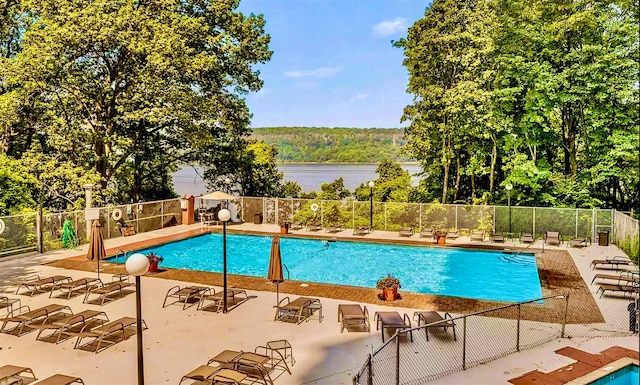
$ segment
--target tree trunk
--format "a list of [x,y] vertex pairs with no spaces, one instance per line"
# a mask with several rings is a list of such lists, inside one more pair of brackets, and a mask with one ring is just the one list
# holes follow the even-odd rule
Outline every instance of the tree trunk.
[[443,168],[443,183],[442,204],[446,203],[446,199],[448,191],[448,180],[449,174],[450,162],[448,154],[448,148],[446,136],[443,139],[442,146]]
[[495,179],[495,170],[497,162],[497,146],[496,139],[494,135],[491,135],[492,143],[491,163],[490,172],[490,185],[489,190],[491,195],[493,196],[495,185],[494,187]]
[[461,166],[460,153],[459,150],[456,154],[456,179],[454,189],[454,194],[453,199],[455,202],[458,198],[458,195],[460,183],[461,175]]

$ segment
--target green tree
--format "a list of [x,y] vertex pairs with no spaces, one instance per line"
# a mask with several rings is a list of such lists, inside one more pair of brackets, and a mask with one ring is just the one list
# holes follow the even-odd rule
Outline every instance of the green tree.
[[[9,122],[0,128],[7,149],[18,140],[12,133],[15,127],[23,127],[25,115],[11,116],[11,112],[36,106],[40,113],[27,125],[31,133],[44,132],[45,150],[57,153],[64,160],[98,173],[103,190],[115,180],[122,193],[135,200],[172,194],[169,175],[177,160],[187,163],[214,163],[225,159],[225,154],[248,144],[243,138],[249,134],[249,113],[242,95],[261,89],[262,83],[252,65],[270,60],[269,36],[264,33],[264,17],[253,15],[245,16],[237,11],[239,0],[218,1],[208,0],[175,0],[115,2],[111,0],[19,0],[20,17],[31,17],[34,21],[20,30],[19,47],[10,49],[16,54],[0,62],[0,73],[4,87],[0,96],[0,120]],[[19,94],[24,105],[14,109],[9,100]]]

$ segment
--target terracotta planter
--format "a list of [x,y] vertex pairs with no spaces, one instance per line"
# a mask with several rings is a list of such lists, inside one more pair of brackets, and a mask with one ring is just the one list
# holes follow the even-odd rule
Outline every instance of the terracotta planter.
[[395,300],[397,296],[397,288],[383,288],[383,296],[386,302],[387,301],[395,301]]
[[437,239],[437,244],[440,245],[444,245],[445,243],[446,237],[444,236],[438,236]]
[[155,261],[157,262],[150,262],[149,264],[149,268],[148,273],[152,273],[151,274],[159,272],[158,271],[158,264],[159,262]]
[[288,226],[282,226],[280,227],[281,233],[282,234],[288,234]]

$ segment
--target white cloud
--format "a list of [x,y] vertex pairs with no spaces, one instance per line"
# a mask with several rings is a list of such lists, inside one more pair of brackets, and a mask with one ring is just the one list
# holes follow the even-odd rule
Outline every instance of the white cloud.
[[293,78],[327,78],[333,76],[342,70],[340,67],[319,67],[319,68],[308,70],[303,70],[289,71],[285,72],[285,76]]
[[366,100],[370,95],[370,93],[361,93],[352,97],[349,101],[350,103],[355,102]]
[[312,89],[317,88],[318,84],[316,81],[301,81],[294,84],[295,89],[296,88],[307,89]]
[[373,28],[373,33],[374,35],[383,37],[395,34],[399,32],[406,32],[408,25],[408,21],[404,18],[398,17],[392,20],[385,20],[377,24]]

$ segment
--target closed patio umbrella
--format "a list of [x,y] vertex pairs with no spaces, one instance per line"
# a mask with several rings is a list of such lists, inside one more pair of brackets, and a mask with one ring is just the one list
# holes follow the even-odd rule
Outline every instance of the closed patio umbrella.
[[87,255],[87,259],[93,260],[96,259],[98,268],[98,280],[100,277],[100,260],[106,257],[106,251],[103,238],[101,231],[101,224],[95,219],[92,225],[91,236]]
[[277,235],[272,238],[269,266],[267,279],[268,278],[271,282],[276,283],[277,303],[279,303],[279,283],[284,281],[282,265],[282,260],[280,248],[280,239]]

